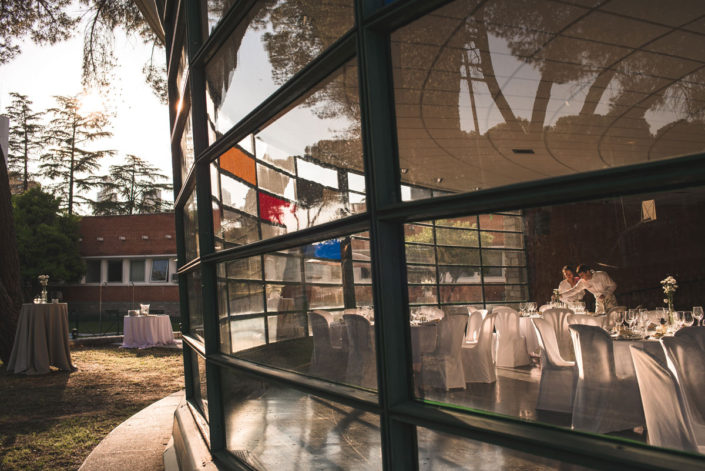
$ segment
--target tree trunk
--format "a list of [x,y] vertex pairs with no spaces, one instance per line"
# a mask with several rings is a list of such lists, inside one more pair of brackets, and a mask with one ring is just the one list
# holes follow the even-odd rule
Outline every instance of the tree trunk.
[[6,364],[8,363],[15,336],[16,328],[22,301],[21,295],[19,258],[17,250],[9,184],[8,172],[2,155],[0,155],[0,220],[4,226],[0,233],[0,279],[0,359]]

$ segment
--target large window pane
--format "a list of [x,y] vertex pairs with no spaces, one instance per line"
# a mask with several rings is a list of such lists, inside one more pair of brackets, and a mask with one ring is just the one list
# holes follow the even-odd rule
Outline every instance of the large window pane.
[[357,65],[351,61],[315,87],[309,94],[265,126],[261,130],[225,152],[214,162],[217,171],[212,174],[212,186],[219,185],[220,193],[213,194],[216,201],[214,220],[216,235],[226,242],[222,247],[264,239],[307,228],[366,210],[364,182],[357,87]]
[[135,282],[145,282],[145,260],[130,260],[130,281]]
[[335,402],[300,392],[242,372],[222,369],[222,392],[225,421],[226,449],[257,469],[336,469],[377,470],[382,468],[380,442],[379,416]]
[[219,264],[219,286],[224,292],[218,297],[228,314],[228,325],[232,348],[223,352],[248,360],[291,370],[329,380],[372,389],[377,386],[373,323],[371,276],[368,266],[353,263],[350,251],[341,249],[357,238],[359,234],[319,242],[277,253],[270,253]]
[[[305,0],[270,0],[257,2],[228,40],[216,53],[206,66],[207,89],[211,142],[222,135],[262,101],[353,26],[354,19],[353,2],[348,0],[313,2]],[[230,2],[221,5],[209,5],[208,20],[212,26],[219,19]]]
[[86,283],[100,283],[101,279],[101,260],[86,260]]
[[514,1],[500,0],[481,2],[457,0],[393,32],[391,41],[397,131],[403,199],[410,200],[495,187],[515,183],[675,157],[705,150],[702,105],[705,93],[701,56],[687,53],[702,39],[666,25],[687,24],[700,13],[684,14],[670,24],[661,8],[644,8],[637,16],[632,8],[607,4],[596,6],[583,2]]
[[123,260],[108,260],[108,266],[107,281],[114,283],[121,283],[123,280]]
[[186,281],[188,297],[189,322],[190,328],[189,332],[203,341],[204,337],[203,313],[202,309],[203,303],[200,270],[195,270],[190,272],[184,277]]
[[164,282],[168,281],[168,277],[169,259],[154,259],[152,262],[152,268],[150,280],[153,282]]
[[419,470],[469,470],[476,471],[491,470],[578,471],[584,471],[591,469],[541,456],[534,455],[499,446],[459,437],[421,427],[417,427]]
[[183,211],[184,227],[184,239],[186,256],[187,262],[199,256],[200,250],[199,244],[198,223],[197,202],[196,193],[194,190],[187,200],[182,210]]
[[[612,435],[663,446],[659,432],[673,425],[668,420],[703,402],[686,391],[678,398],[676,378],[690,378],[688,363],[698,364],[704,353],[694,345],[682,368],[668,358],[658,339],[695,322],[690,312],[683,314],[685,321],[671,320],[662,310],[665,296],[661,280],[672,274],[679,284],[674,299],[676,311],[685,312],[702,305],[702,267],[705,262],[699,229],[705,209],[705,189],[683,188],[670,192],[652,193],[526,209],[519,213],[479,214],[480,227],[492,225],[492,247],[487,249],[481,237],[481,249],[447,246],[437,247],[439,265],[408,264],[412,358],[417,397],[580,430]],[[641,348],[654,357],[640,374],[630,346]],[[421,267],[438,270],[438,285],[421,284]],[[444,231],[453,220],[424,222],[424,226]],[[618,318],[605,312],[622,305],[628,314]],[[653,397],[653,381],[672,385]],[[562,301],[552,302],[553,291],[565,292]],[[582,280],[575,284],[576,264],[580,264]],[[663,403],[672,404],[673,412],[662,413]],[[508,232],[505,227],[526,228],[526,232]],[[569,283],[561,269],[569,265]],[[676,448],[691,450],[685,442]],[[477,256],[466,256],[472,250]]]
[[203,414],[207,421],[209,416],[207,390],[206,367],[205,359],[199,354],[193,350],[189,350],[191,357],[193,384],[193,390],[194,394],[193,401]]

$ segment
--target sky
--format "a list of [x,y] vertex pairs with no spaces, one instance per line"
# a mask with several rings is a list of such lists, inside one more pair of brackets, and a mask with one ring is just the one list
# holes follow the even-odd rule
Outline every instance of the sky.
[[[128,38],[119,32],[114,39],[118,64],[112,89],[102,95],[107,110],[113,113],[112,126],[113,137],[96,143],[96,148],[117,150],[117,156],[103,160],[103,173],[107,173],[110,164],[121,164],[127,154],[134,154],[160,169],[160,173],[168,176],[168,183],[172,182],[168,106],[160,103],[145,81],[142,68],[149,58],[152,48],[143,44],[139,38]],[[81,92],[81,67],[83,40],[83,26],[79,26],[73,38],[53,46],[38,46],[27,40],[21,43],[22,54],[0,68],[0,114],[10,103],[10,91],[27,95],[32,102],[34,111],[44,110],[55,105],[53,97],[57,95],[73,96]],[[162,49],[155,52],[155,58],[163,64],[165,59]],[[166,192],[163,197],[171,199],[171,192]]]

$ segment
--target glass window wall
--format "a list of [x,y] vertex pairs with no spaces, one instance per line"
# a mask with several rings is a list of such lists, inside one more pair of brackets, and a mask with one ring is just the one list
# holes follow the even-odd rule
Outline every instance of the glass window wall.
[[[353,2],[349,0],[327,1],[291,0],[258,1],[247,14],[245,18],[206,66],[206,86],[209,114],[208,118],[211,143],[220,137],[284,83],[350,29],[354,24]],[[209,10],[209,23],[225,10],[218,7]]]

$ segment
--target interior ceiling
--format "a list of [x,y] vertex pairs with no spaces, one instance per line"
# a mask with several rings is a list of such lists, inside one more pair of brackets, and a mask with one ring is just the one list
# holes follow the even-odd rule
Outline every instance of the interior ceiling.
[[616,0],[606,1],[491,0],[484,2],[459,1],[442,8],[393,33],[392,44],[396,110],[402,180],[407,183],[458,192],[703,152],[705,143],[705,1]]

